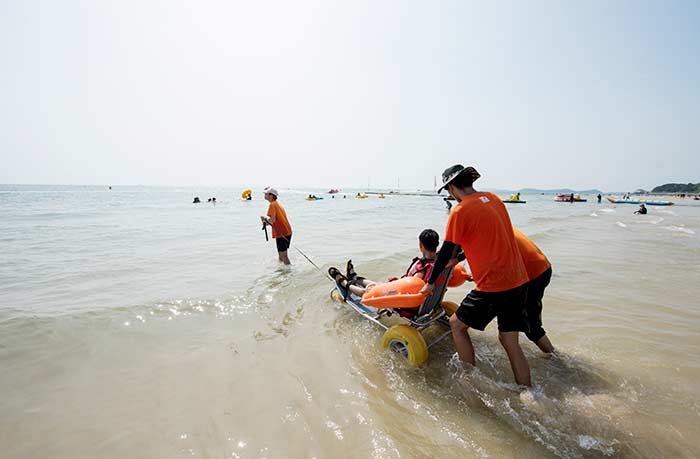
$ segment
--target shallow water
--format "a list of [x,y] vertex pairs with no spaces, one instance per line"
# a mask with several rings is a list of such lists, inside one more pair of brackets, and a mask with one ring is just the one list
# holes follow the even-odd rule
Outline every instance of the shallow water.
[[[546,251],[556,273],[545,297],[544,326],[563,356],[548,359],[523,338],[523,346],[532,367],[534,390],[520,395],[514,390],[509,364],[497,340],[495,325],[474,334],[478,369],[465,372],[456,361],[450,338],[431,348],[429,362],[421,369],[410,368],[399,356],[381,350],[381,329],[329,298],[330,282],[298,252],[291,249],[292,267],[278,266],[273,242],[266,242],[257,217],[267,209],[258,192],[250,203],[238,200],[238,189],[180,189],[1,186],[0,191],[0,367],[0,440],[4,457],[477,457],[694,457],[700,446],[700,353],[698,297],[700,206],[687,199],[670,208],[650,207],[648,216],[632,215],[637,206],[588,203],[555,203],[550,196],[523,196],[529,203],[509,207],[513,222]],[[360,200],[339,196],[309,203],[302,198],[314,190],[284,190],[281,198],[294,228],[294,244],[322,269],[353,259],[358,270],[372,279],[402,273],[417,250],[417,233],[429,226],[442,233],[447,215],[441,198],[398,196]],[[192,205],[192,196],[216,196],[220,203]],[[458,302],[468,291],[466,286],[448,291],[448,298]]]

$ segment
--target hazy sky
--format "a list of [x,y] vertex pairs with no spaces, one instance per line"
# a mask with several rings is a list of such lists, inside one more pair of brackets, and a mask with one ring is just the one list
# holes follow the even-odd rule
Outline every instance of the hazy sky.
[[0,183],[194,185],[380,187],[429,188],[445,167],[458,162],[476,167],[483,175],[477,185],[488,188],[563,187],[625,190],[671,182],[700,182],[700,2],[586,1],[491,2],[441,1],[149,1],[3,0],[0,11]]

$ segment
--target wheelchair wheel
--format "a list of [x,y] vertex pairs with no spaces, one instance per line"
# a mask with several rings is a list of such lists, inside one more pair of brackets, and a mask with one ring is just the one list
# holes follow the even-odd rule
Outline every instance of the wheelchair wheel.
[[460,306],[456,303],[451,301],[443,301],[441,304],[442,309],[444,310],[448,317],[453,315],[459,307]]
[[390,327],[384,334],[382,342],[383,348],[389,348],[405,357],[413,366],[420,366],[428,359],[428,350],[427,345],[422,335],[417,329],[405,324],[401,324]]
[[342,303],[345,302],[342,295],[341,294],[337,289],[333,289],[330,293],[330,295],[331,299]]

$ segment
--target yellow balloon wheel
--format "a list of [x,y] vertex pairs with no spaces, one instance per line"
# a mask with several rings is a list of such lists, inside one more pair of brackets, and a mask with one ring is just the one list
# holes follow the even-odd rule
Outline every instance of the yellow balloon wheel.
[[252,192],[253,191],[249,189],[242,191],[241,197],[242,199],[246,199],[251,196]]
[[402,324],[393,326],[386,331],[383,337],[382,344],[383,348],[389,348],[405,357],[413,366],[421,366],[428,358],[428,347],[422,335],[417,329],[405,324]]
[[334,289],[335,290],[332,290],[330,295],[333,300],[340,302],[344,302],[343,296],[341,294],[338,290]]
[[442,308],[448,316],[452,316],[460,306],[456,303],[451,301],[444,301],[440,304]]

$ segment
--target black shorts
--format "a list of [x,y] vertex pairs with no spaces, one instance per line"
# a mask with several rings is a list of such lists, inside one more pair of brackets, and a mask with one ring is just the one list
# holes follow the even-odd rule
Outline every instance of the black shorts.
[[278,253],[279,252],[286,252],[290,246],[291,242],[292,235],[287,236],[283,237],[281,236],[275,239]]
[[542,321],[541,317],[542,309],[542,299],[546,288],[550,282],[552,274],[551,266],[542,274],[528,283],[528,291],[526,308],[530,330],[526,335],[531,341],[536,342],[543,337],[546,333],[542,326]]
[[519,287],[510,290],[499,292],[485,292],[473,290],[465,297],[456,313],[458,319],[469,327],[483,331],[490,322],[497,316],[499,332],[529,332],[526,309],[527,297],[527,283]]

